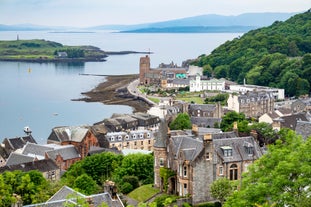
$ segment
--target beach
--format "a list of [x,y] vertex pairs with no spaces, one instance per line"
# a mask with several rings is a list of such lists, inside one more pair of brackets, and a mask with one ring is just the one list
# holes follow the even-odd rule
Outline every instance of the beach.
[[127,89],[128,84],[135,80],[139,78],[139,74],[132,74],[128,75],[106,76],[105,81],[99,84],[93,89],[87,92],[80,93],[86,97],[78,99],[73,99],[73,101],[97,102],[100,102],[104,104],[111,105],[125,105],[129,106],[133,108],[133,112],[146,112],[151,106],[144,101],[130,94]]

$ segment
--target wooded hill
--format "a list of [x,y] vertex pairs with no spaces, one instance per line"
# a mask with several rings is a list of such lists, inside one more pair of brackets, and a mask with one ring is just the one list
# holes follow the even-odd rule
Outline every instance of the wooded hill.
[[206,74],[219,78],[223,77],[242,84],[245,77],[246,83],[265,86],[284,88],[287,96],[297,96],[305,94],[309,94],[311,82],[311,9],[306,12],[296,15],[284,22],[276,21],[270,26],[250,31],[242,36],[226,42],[217,48],[209,55],[201,55],[193,64],[203,67]]
[[[105,53],[105,52],[96,47],[92,46],[67,46],[56,42],[37,39],[32,40],[24,40],[4,41],[0,41],[0,60],[15,61],[77,61],[104,61],[103,57],[104,58],[108,56]],[[66,56],[59,58],[58,56],[58,52],[66,52]]]

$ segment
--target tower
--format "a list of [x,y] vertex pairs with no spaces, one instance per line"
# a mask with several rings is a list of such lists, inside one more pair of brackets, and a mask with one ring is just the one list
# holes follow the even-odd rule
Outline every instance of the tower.
[[162,188],[163,187],[163,183],[161,179],[160,172],[160,168],[164,167],[168,167],[167,153],[166,149],[167,145],[168,133],[168,127],[166,122],[165,119],[162,119],[160,123],[160,124],[156,138],[154,145],[154,186],[158,188]]
[[145,57],[141,57],[140,60],[140,72],[139,70],[140,84],[142,84],[143,85],[147,83],[146,75],[145,74],[149,72],[150,68],[150,58],[147,54]]

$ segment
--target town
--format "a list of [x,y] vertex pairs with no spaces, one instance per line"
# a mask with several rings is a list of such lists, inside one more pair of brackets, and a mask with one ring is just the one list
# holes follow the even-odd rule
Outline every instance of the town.
[[[36,170],[42,173],[43,178],[56,183],[76,163],[97,154],[106,153],[120,154],[125,156],[131,154],[148,154],[153,156],[153,187],[159,190],[158,195],[165,194],[178,196],[175,203],[180,206],[186,203],[193,205],[209,202],[223,202],[220,197],[215,198],[215,194],[211,190],[213,183],[221,178],[225,178],[230,181],[241,181],[244,173],[248,171],[248,167],[267,152],[267,146],[275,142],[272,137],[284,128],[293,130],[305,140],[311,135],[310,109],[311,101],[310,97],[301,97],[297,99],[286,98],[284,89],[267,87],[247,84],[247,80],[241,85],[223,78],[218,79],[204,75],[202,67],[186,64],[180,67],[173,63],[167,64],[160,64],[158,68],[150,68],[150,57],[147,55],[139,59],[139,78],[126,86],[126,93],[130,96],[144,101],[153,106],[146,112],[138,112],[131,114],[116,114],[90,126],[57,126],[53,128],[45,144],[38,144],[32,135],[30,127],[25,127],[23,136],[4,139],[0,147],[0,173],[19,170],[25,172]],[[114,184],[114,180],[104,182],[105,190],[99,194],[83,195],[69,186],[63,186],[44,203],[32,204],[27,206],[44,206],[61,205],[71,200],[68,196],[74,194],[81,197],[94,206],[101,206],[100,199],[109,206],[125,206],[121,192]],[[185,101],[178,98],[180,94],[191,94],[192,98]],[[260,128],[255,128],[260,124],[273,134],[266,135]],[[186,116],[187,126],[182,125],[181,115]],[[20,198],[15,200],[15,206],[23,206]],[[203,103],[196,103],[200,99]],[[164,172],[170,176],[163,176]]]

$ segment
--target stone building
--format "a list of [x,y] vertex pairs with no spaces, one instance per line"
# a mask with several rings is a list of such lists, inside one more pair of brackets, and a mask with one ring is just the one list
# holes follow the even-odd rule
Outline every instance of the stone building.
[[93,133],[89,126],[67,126],[63,127],[57,127],[53,128],[51,133],[48,138],[47,142],[48,144],[69,145],[74,145],[81,156],[81,159],[88,155],[89,152],[91,147],[95,146],[99,146],[98,140],[97,139]]
[[167,65],[165,64],[160,64],[158,68],[155,68],[151,69],[150,64],[150,58],[147,54],[145,57],[141,57],[140,60],[140,67],[139,74],[140,84],[143,85],[155,84],[160,86],[161,84],[161,80],[171,80],[180,77],[186,77],[187,72],[185,68],[177,67],[178,66],[172,63]]
[[[210,192],[210,186],[217,178],[225,177],[231,180],[240,180],[243,172],[247,171],[247,167],[262,155],[261,149],[253,137],[238,137],[234,132],[230,132],[209,134],[200,134],[198,128],[194,126],[192,131],[168,131],[165,127],[164,121],[163,125],[154,146],[154,154],[155,158],[154,171],[155,175],[154,180],[154,185],[163,190],[167,188],[168,193],[184,196],[190,195],[192,204],[196,204],[208,201],[213,199]],[[175,174],[166,181],[164,177],[161,177],[160,172],[162,168],[168,169]],[[165,183],[169,184],[165,187]]]
[[232,110],[237,112],[240,113],[244,113],[246,117],[251,117],[258,118],[262,115],[266,113],[272,113],[274,110],[274,103],[275,99],[272,93],[268,92],[248,92],[244,94],[229,94],[229,97],[227,101],[228,105],[228,110]]

